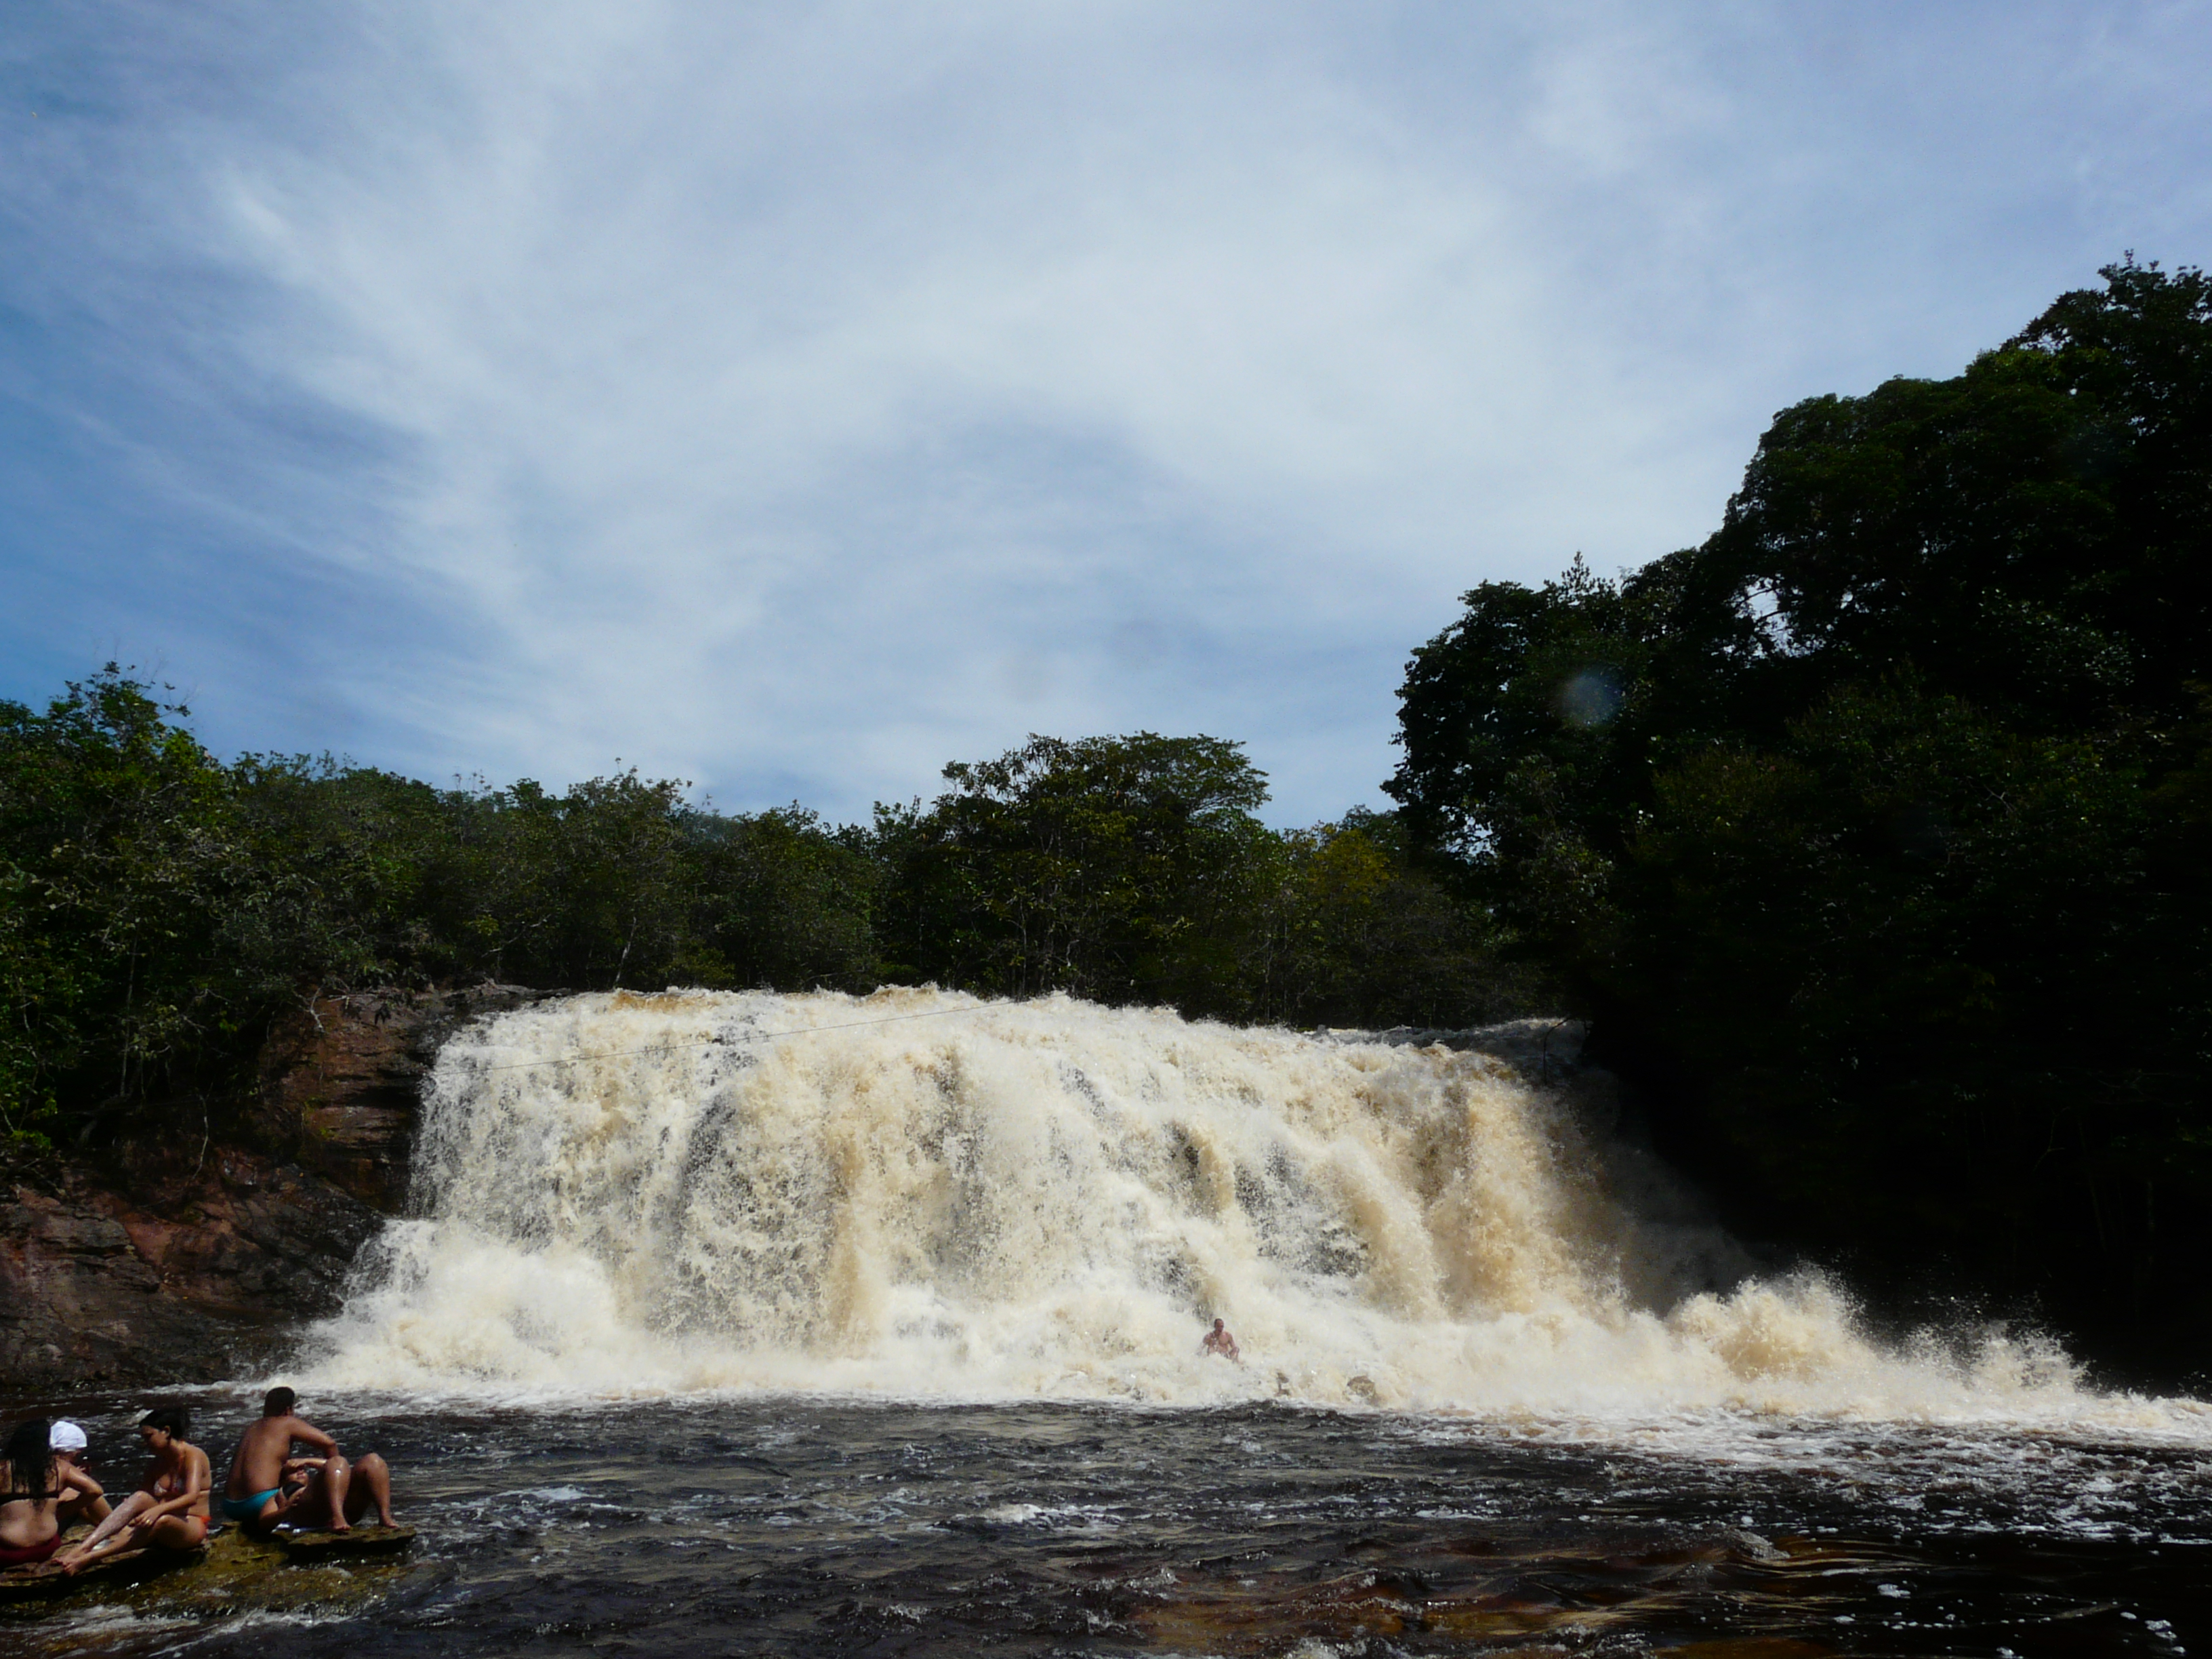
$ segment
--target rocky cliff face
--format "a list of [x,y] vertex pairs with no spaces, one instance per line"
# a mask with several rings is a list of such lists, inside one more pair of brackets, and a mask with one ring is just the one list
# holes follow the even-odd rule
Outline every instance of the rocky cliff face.
[[252,1125],[258,1143],[377,1211],[395,1214],[404,1206],[408,1186],[408,1164],[420,1087],[446,1038],[468,1021],[526,1005],[547,994],[515,987],[490,984],[444,994],[378,990],[319,1000],[277,1025],[264,1047]]
[[333,1306],[347,1264],[379,1224],[375,1211],[301,1169],[240,1148],[210,1149],[207,1168],[104,1180],[72,1170],[41,1189],[20,1185],[0,1209],[0,1379],[15,1390],[149,1381],[206,1381],[234,1373],[294,1322]]
[[300,1322],[332,1311],[358,1249],[404,1202],[418,1086],[445,1038],[469,1019],[525,1004],[544,994],[507,986],[445,993],[373,992],[320,1000],[278,1026],[264,1048],[258,1091],[212,1116],[203,1133],[167,1144],[130,1142],[93,1163],[56,1163],[25,1174],[0,1199],[0,1388],[11,1392],[135,1382],[201,1381],[234,1376],[272,1352]]

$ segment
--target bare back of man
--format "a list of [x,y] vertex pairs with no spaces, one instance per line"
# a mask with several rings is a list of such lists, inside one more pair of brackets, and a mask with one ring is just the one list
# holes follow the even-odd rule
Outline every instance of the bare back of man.
[[[272,1389],[264,1400],[263,1416],[244,1431],[234,1451],[222,1503],[225,1516],[261,1532],[282,1523],[344,1531],[374,1505],[381,1525],[392,1525],[389,1469],[381,1457],[372,1452],[350,1463],[340,1454],[335,1439],[295,1413],[293,1390]],[[295,1444],[308,1446],[317,1455],[302,1460],[292,1456]]]

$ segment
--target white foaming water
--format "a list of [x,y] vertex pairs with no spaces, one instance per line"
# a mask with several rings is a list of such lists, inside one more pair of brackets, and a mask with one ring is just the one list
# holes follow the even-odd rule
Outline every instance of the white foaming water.
[[[1056,999],[994,1004],[931,990],[886,990],[872,996],[687,994],[583,995],[490,1019],[447,1045],[428,1089],[416,1163],[415,1218],[388,1227],[341,1316],[315,1333],[320,1387],[637,1395],[720,1389],[803,1389],[966,1399],[1085,1397],[1192,1403],[1259,1395],[1431,1411],[1646,1422],[1720,1411],[2205,1432],[2203,1407],[2088,1392],[2055,1347],[1998,1336],[1883,1346],[1856,1328],[1848,1299],[1820,1278],[1743,1279],[1723,1238],[1668,1214],[1656,1173],[1588,1133],[1567,1102],[1486,1055],[1323,1042]],[[1242,1367],[1200,1357],[1200,1334],[1221,1315],[1245,1351]]]

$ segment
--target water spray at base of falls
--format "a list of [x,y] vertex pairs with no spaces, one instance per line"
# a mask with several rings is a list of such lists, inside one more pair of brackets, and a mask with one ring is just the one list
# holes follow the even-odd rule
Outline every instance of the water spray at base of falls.
[[[1327,1041],[1055,999],[997,1004],[924,988],[850,996],[695,994],[585,995],[496,1017],[449,1042],[428,1085],[416,1162],[413,1218],[392,1223],[360,1267],[344,1311],[311,1338],[319,1386],[639,1395],[720,1389],[832,1390],[951,1399],[1110,1398],[1175,1404],[1262,1395],[1425,1410],[1619,1418],[1714,1408],[1879,1417],[2139,1420],[2170,1407],[2088,1395],[2054,1346],[1997,1335],[1885,1346],[1859,1330],[1847,1297],[1819,1275],[1759,1279],[1719,1233],[1694,1221],[1649,1161],[1592,1132],[1569,1101],[1487,1054]],[[1199,1337],[1217,1315],[1235,1330],[1246,1364],[1200,1357]]]

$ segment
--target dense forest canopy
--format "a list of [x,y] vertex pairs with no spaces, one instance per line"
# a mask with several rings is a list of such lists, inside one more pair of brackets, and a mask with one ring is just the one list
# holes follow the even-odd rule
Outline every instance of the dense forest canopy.
[[995,761],[949,765],[937,799],[878,808],[872,825],[833,827],[803,808],[726,815],[693,800],[684,784],[621,774],[554,793],[534,784],[445,789],[372,769],[251,754],[227,763],[209,752],[152,686],[112,667],[36,710],[0,702],[0,1130],[17,1144],[80,1143],[238,1086],[271,1018],[315,994],[383,984],[467,984],[490,979],[561,988],[697,987],[851,989],[922,981],[1018,997],[1058,990],[1107,1000],[1146,1000],[1224,1018],[1330,1024],[1464,1024],[1519,1011],[1528,972],[1498,963],[1483,913],[1408,856],[1391,821],[1370,814],[1285,834],[1258,820],[1267,784],[1237,744],[1205,737],[1039,738]]
[[240,1085],[271,1018],[317,993],[385,983],[869,989],[888,981],[1172,1005],[1194,1015],[1302,1024],[1469,1024],[1542,1007],[1590,1014],[1600,1049],[1636,1086],[1656,1137],[1752,1233],[1859,1267],[1864,1283],[1930,1290],[1943,1278],[2017,1297],[2132,1363],[2168,1369],[2212,1363],[2212,283],[2129,260],[1953,377],[1809,399],[1775,418],[1714,536],[1613,581],[1575,564],[1541,588],[1488,582],[1407,665],[1392,811],[1281,833],[1259,820],[1267,783],[1236,744],[1203,736],[1037,738],[994,760],[947,766],[943,793],[838,827],[801,808],[725,815],[674,782],[620,774],[554,793],[535,784],[446,788],[327,761],[210,755],[152,686],[112,667],[36,710],[0,704],[0,1130],[10,1146],[91,1146]]
[[1777,416],[1712,538],[1611,582],[1577,565],[1540,590],[1494,582],[1470,592],[1461,620],[1415,653],[1402,693],[1402,764],[1388,787],[1419,839],[1455,854],[1476,893],[1595,1017],[1606,1052],[1647,1088],[1665,1139],[1754,1230],[1905,1273],[1948,1262],[1964,1283],[2025,1287],[2076,1326],[2128,1327],[2155,1347],[2205,1357],[2212,1238],[2212,283],[2127,262],[1948,380],[1893,380],[1860,398],[1817,397]]

